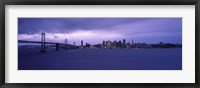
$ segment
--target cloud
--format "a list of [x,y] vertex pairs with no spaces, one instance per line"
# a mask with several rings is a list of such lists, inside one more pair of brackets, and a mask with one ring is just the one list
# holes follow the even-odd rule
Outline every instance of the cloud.
[[[169,20],[173,20],[174,18],[18,18],[18,20],[19,34],[28,33],[28,34],[30,33],[32,34],[44,32],[54,33],[58,33],[69,32],[77,30],[77,29],[88,30],[105,29],[114,27],[122,25],[129,25],[141,23],[143,24],[154,23],[154,21],[159,20],[164,20],[168,19]],[[179,18],[175,18],[175,21],[176,20],[180,19]],[[139,26],[141,26],[140,24]]]
[[[43,32],[47,33],[46,34],[46,40],[50,42],[50,41],[55,42],[64,42],[64,39],[68,39],[70,43],[71,42],[80,42],[80,40],[84,40],[84,42],[95,43],[95,44],[100,42],[104,40],[117,40],[126,39],[130,41],[132,40],[130,39],[138,38],[134,40],[141,41],[147,41],[149,38],[148,43],[155,42],[154,40],[161,41],[165,40],[166,41],[170,41],[177,42],[181,43],[182,39],[182,18],[19,18],[18,20],[19,32],[18,36],[19,40],[29,40],[40,41],[40,34]],[[171,38],[173,37],[171,36],[175,37],[177,38]]]
[[73,31],[77,29],[88,30],[102,29],[112,27],[118,25],[124,24],[131,23],[137,20],[138,21],[142,20],[141,19],[125,18],[18,18],[19,30],[19,34],[26,33],[33,33],[31,34],[43,32],[56,33],[54,32],[60,33],[65,32],[69,32]]
[[[90,30],[86,31],[82,30],[78,30],[73,32],[67,33],[47,33],[45,34],[46,40],[47,41],[52,42],[50,41],[56,42],[60,42],[64,43],[64,40],[67,39],[72,42],[73,41],[78,41],[76,42],[83,40],[87,42],[88,42],[95,41],[95,39],[97,44],[98,43],[101,41],[106,40],[110,40],[119,39],[123,37],[124,36],[119,33],[110,33],[105,31],[95,30]],[[40,41],[41,39],[41,35],[39,34],[32,34],[34,35],[26,34],[19,34],[18,36],[18,40],[23,40],[36,41]],[[94,43],[96,43],[94,42],[92,42]]]

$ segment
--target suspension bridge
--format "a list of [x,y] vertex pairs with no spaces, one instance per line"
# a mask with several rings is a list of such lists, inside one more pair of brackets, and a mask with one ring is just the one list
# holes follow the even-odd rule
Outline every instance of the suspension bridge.
[[46,37],[45,39],[45,33],[41,33],[41,41],[30,41],[22,40],[18,40],[18,43],[27,43],[31,44],[29,43],[36,44],[41,44],[41,50],[39,51],[44,52],[46,52],[46,46],[47,44],[51,44],[52,46],[52,44],[56,46],[55,50],[56,48],[56,51],[59,51],[61,46],[65,48],[63,49],[67,49],[65,50],[70,49],[76,49],[79,47],[74,45],[68,44],[67,45],[67,41],[65,38],[65,43],[59,43],[51,42],[47,42],[45,41]]

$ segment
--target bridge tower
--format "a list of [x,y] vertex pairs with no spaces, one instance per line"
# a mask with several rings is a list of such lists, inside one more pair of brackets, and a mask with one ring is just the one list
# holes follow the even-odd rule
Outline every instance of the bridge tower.
[[45,33],[41,33],[41,52],[46,52],[45,39]]

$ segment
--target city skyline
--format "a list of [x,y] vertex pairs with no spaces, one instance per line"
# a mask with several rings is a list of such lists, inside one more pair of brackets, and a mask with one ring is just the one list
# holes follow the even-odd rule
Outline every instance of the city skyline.
[[84,43],[97,44],[101,43],[103,41],[109,41],[107,40],[114,41],[121,41],[125,38],[127,42],[135,41],[133,42],[154,43],[162,42],[171,43],[177,43],[182,44],[182,18],[18,18],[18,40],[22,40],[39,41],[41,40],[41,32],[45,32],[46,34],[46,41],[50,42],[54,42],[65,43],[65,39],[67,39],[69,44],[73,44],[76,43],[76,45],[81,45],[81,40],[84,40]]

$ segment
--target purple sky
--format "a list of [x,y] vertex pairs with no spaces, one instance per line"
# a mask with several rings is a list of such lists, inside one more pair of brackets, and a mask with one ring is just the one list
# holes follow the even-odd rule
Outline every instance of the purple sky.
[[118,41],[124,39],[128,42],[135,41],[133,42],[155,43],[161,42],[172,43],[181,43],[182,45],[182,18],[18,18],[18,38],[19,40],[40,41],[40,37],[42,32],[46,32],[46,41],[49,42],[57,42],[64,43],[65,39],[68,39],[68,43],[73,44],[74,41],[78,45],[80,45],[80,41],[83,39],[84,43],[97,44],[102,43],[103,40]]

